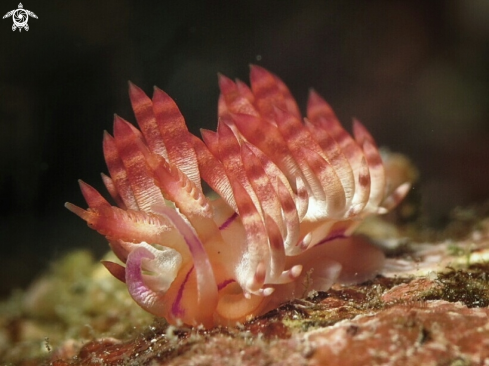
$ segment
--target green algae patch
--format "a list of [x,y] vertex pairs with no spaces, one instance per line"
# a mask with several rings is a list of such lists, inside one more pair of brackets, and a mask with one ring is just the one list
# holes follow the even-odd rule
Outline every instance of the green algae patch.
[[[124,339],[134,336],[135,330],[152,323],[153,317],[142,310],[130,297],[125,286],[112,277],[106,270],[88,251],[80,250],[68,254],[52,264],[46,273],[35,280],[27,290],[23,291],[18,290],[6,301],[0,304],[0,360],[16,364],[20,361],[49,355],[55,349],[69,344],[73,352],[78,351],[82,344],[92,339],[104,337],[113,337]],[[109,255],[106,259],[114,260],[113,255]]]
[[447,272],[438,274],[437,282],[438,286],[432,288],[427,294],[422,297],[425,300],[435,300],[439,299],[451,302],[461,302],[470,308],[477,307],[489,307],[489,263],[478,263],[470,265],[467,269],[452,269]]

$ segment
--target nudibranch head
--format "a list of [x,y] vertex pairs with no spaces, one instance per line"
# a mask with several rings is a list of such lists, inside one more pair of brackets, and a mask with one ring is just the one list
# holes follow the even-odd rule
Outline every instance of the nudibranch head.
[[[352,232],[365,216],[385,213],[396,205],[406,194],[410,186],[408,182],[396,187],[391,186],[375,141],[359,121],[353,121],[353,137],[342,128],[330,106],[314,91],[310,92],[306,118],[302,119],[297,104],[286,86],[278,77],[258,66],[251,66],[251,88],[242,82],[219,75],[220,96],[218,106],[219,119],[217,132],[202,130],[202,140],[189,133],[183,117],[175,103],[166,93],[155,87],[152,100],[137,86],[130,84],[129,95],[140,130],[116,115],[113,136],[104,133],[103,150],[110,176],[102,175],[103,182],[118,207],[112,205],[90,186],[80,181],[81,190],[89,207],[87,211],[67,202],[66,207],[107,238],[113,251],[125,266],[112,262],[103,263],[116,278],[126,283],[129,293],[142,308],[175,324],[180,322],[191,325],[233,325],[263,313],[310,290],[327,290],[335,282],[360,282],[373,276],[383,266],[384,254],[361,237],[352,236]],[[201,178],[211,187],[220,198],[210,199],[202,193]]]

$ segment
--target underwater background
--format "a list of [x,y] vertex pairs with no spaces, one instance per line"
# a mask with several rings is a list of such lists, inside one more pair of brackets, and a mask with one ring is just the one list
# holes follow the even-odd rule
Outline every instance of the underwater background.
[[[489,4],[486,0],[382,1],[339,0],[331,1],[203,1],[192,0],[149,2],[110,0],[101,2],[76,0],[64,1],[23,2],[24,7],[37,15],[39,19],[29,18],[29,31],[12,31],[12,18],[3,19],[0,24],[0,297],[6,297],[15,288],[24,287],[54,259],[74,248],[87,248],[99,257],[108,250],[105,240],[62,206],[67,201],[85,205],[76,181],[80,178],[104,193],[99,173],[106,171],[102,153],[102,131],[112,129],[113,113],[134,122],[127,91],[127,81],[131,80],[149,93],[155,84],[175,99],[193,133],[198,134],[199,128],[214,129],[217,121],[217,72],[247,81],[250,63],[261,65],[271,70],[286,82],[303,111],[309,87],[314,87],[332,106],[348,130],[353,116],[359,118],[380,144],[409,156],[419,169],[420,181],[417,187],[424,225],[443,226],[455,207],[484,203],[489,197],[489,46]],[[18,6],[16,2],[3,1],[0,11],[3,15]]]

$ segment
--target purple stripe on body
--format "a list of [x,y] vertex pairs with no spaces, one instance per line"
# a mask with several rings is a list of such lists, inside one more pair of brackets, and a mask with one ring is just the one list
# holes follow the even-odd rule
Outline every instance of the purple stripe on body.
[[190,269],[186,275],[184,280],[181,285],[179,289],[175,300],[173,304],[172,305],[172,314],[177,317],[182,317],[186,311],[180,307],[180,303],[183,295],[184,288],[188,280],[190,275],[194,268],[193,265],[191,269]]
[[316,244],[316,246],[319,245],[324,244],[333,240],[341,238],[346,238],[346,237],[343,230],[342,231],[334,232],[329,235],[325,238]]
[[234,279],[229,279],[224,281],[219,284],[218,285],[218,291],[219,291],[223,288],[227,286],[227,285],[231,283],[236,282]]
[[238,215],[235,211],[232,215],[217,229],[222,230],[223,230],[227,228],[238,216]]

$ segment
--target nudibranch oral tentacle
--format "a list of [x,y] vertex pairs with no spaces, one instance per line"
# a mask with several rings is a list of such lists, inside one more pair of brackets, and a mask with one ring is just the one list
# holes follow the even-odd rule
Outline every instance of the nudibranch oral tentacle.
[[[107,238],[112,249],[122,263],[102,262],[112,275],[127,285],[130,295],[145,310],[174,324],[203,325],[207,328],[217,325],[233,325],[269,311],[284,301],[303,295],[305,283],[309,290],[327,290],[335,282],[345,283],[360,282],[372,277],[383,266],[384,254],[363,238],[351,234],[366,216],[384,213],[396,206],[408,192],[410,183],[393,186],[376,144],[371,135],[359,121],[353,121],[353,137],[343,129],[330,106],[314,91],[310,92],[306,118],[302,117],[296,102],[287,87],[277,76],[258,66],[251,66],[251,87],[219,74],[218,131],[201,130],[201,139],[189,133],[182,115],[173,99],[156,87],[151,99],[135,84],[129,83],[129,96],[140,129],[115,115],[113,136],[104,132],[103,149],[109,175],[102,174],[103,182],[117,206],[113,206],[88,184],[80,181],[80,188],[89,207],[85,210],[67,202],[66,207]],[[201,179],[213,189],[218,198],[212,199],[204,196]]]

